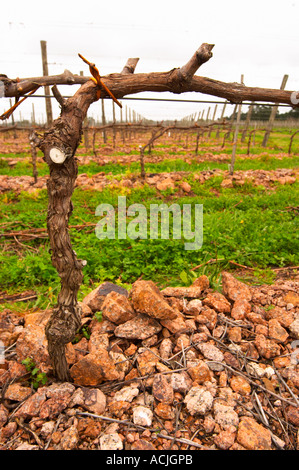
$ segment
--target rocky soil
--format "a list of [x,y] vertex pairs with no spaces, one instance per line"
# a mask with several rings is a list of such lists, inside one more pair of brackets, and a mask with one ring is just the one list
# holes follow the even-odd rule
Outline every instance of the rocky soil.
[[[72,382],[60,383],[52,375],[44,329],[51,311],[40,311],[20,317],[8,310],[0,315],[0,338],[5,346],[5,359],[0,366],[1,403],[0,408],[0,448],[4,450],[91,450],[198,450],[202,449],[227,450],[299,450],[299,279],[277,281],[273,286],[248,286],[228,272],[222,272],[222,292],[211,290],[207,276],[198,277],[190,287],[169,287],[161,291],[153,282],[140,280],[134,283],[130,291],[109,282],[100,285],[82,301],[82,326],[74,343],[67,346],[67,354]],[[31,357],[36,369],[29,373],[22,361]],[[34,387],[32,378],[41,373],[47,382]]]
[[[173,172],[154,174],[149,174],[143,179],[137,174],[116,178],[111,175],[107,175],[103,172],[90,176],[85,173],[78,175],[76,182],[76,186],[84,190],[92,190],[103,191],[106,186],[117,188],[123,187],[134,188],[142,186],[145,183],[159,191],[178,188],[182,194],[187,193],[192,194],[191,186],[188,182],[184,181],[190,174],[187,172]],[[269,189],[275,190],[277,184],[294,184],[299,178],[299,169],[259,170],[244,170],[235,171],[233,176],[229,175],[229,171],[214,169],[199,172],[193,175],[194,179],[202,183],[211,178],[219,176],[223,178],[221,185],[223,187],[229,187],[242,186],[247,183],[257,186],[261,185]],[[48,176],[39,177],[35,184],[33,177],[27,175],[21,176],[16,176],[0,175],[0,194],[9,191],[13,191],[17,193],[24,191],[31,193],[41,189],[46,189],[46,184]]]

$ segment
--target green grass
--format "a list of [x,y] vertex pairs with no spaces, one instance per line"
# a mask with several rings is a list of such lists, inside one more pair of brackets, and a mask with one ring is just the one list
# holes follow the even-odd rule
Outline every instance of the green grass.
[[[196,251],[185,251],[184,246],[184,239],[156,240],[147,239],[99,240],[93,231],[89,232],[70,229],[73,247],[79,258],[87,260],[87,265],[84,269],[84,280],[79,295],[79,299],[95,285],[107,279],[128,286],[142,275],[144,279],[152,279],[162,286],[182,284],[182,272],[191,280],[191,268],[214,258],[218,259],[217,266],[207,265],[196,271],[197,275],[208,272],[212,276],[221,270],[229,267],[229,260],[261,270],[266,270],[274,266],[299,265],[298,219],[293,212],[286,209],[298,205],[298,196],[299,184],[278,186],[275,191],[268,191],[263,188],[255,187],[249,183],[239,188],[224,188],[220,186],[222,178],[217,177],[200,184],[196,181],[190,179],[195,197],[176,198],[176,193],[165,192],[162,196],[152,188],[147,186],[127,192],[127,206],[136,203],[142,203],[148,209],[151,204],[164,202],[169,205],[174,202],[180,205],[187,204],[203,204],[203,247]],[[22,242],[24,246],[12,245],[6,238],[1,245],[2,249],[0,255],[1,268],[0,277],[0,290],[12,293],[32,289],[38,292],[38,301],[28,305],[44,306],[54,300],[59,289],[59,278],[51,264],[48,240],[39,239],[29,242]],[[46,227],[47,192],[43,190],[37,194],[31,195],[23,192],[16,196],[11,192],[0,196],[0,212],[5,214],[5,223],[15,223],[7,226],[5,230],[20,230],[31,227]],[[73,197],[74,211],[69,224],[96,223],[101,219],[95,216],[96,207],[102,203],[108,203],[116,207],[120,190],[107,187],[103,192],[75,190]],[[217,198],[211,189],[217,190],[219,194]]]
[[[174,172],[180,171],[189,172],[196,172],[216,169],[227,170],[230,162],[229,155],[226,162],[220,162],[209,160],[202,162],[197,162],[195,158],[189,163],[180,158],[174,159],[167,159],[158,163],[145,163],[145,170],[147,174],[153,173]],[[244,158],[238,158],[237,154],[235,166],[235,171],[242,170],[275,170],[279,168],[291,169],[299,166],[299,155],[296,155],[288,157],[278,158],[274,156],[263,155],[256,159]],[[78,174],[86,173],[89,177],[101,172],[115,176],[120,175],[124,175],[127,173],[140,173],[140,166],[139,162],[133,162],[129,164],[111,163],[100,165],[95,162],[91,162],[87,165],[80,165],[79,161]],[[20,176],[25,175],[32,176],[32,166],[30,161],[20,161],[12,169],[3,158],[0,162],[0,175]],[[49,174],[48,166],[44,163],[37,163],[38,176],[43,176]]]
[[[169,158],[157,163],[145,163],[146,174],[154,173],[183,171],[188,173],[186,179],[192,186],[192,196],[179,197],[179,188],[160,192],[149,186],[134,189],[106,187],[103,192],[75,189],[73,197],[74,211],[70,221],[71,225],[90,223],[96,224],[101,218],[95,216],[96,207],[103,202],[117,207],[118,196],[127,195],[127,206],[136,203],[143,204],[149,212],[150,204],[184,204],[203,204],[203,246],[197,251],[185,251],[184,239],[154,240],[149,239],[99,240],[93,230],[70,230],[73,247],[79,258],[88,260],[84,270],[84,279],[79,294],[79,300],[97,284],[107,279],[128,287],[141,276],[145,279],[152,279],[161,286],[190,283],[195,275],[208,274],[213,285],[217,288],[219,271],[231,268],[229,260],[254,268],[255,278],[268,282],[273,280],[272,268],[299,264],[298,217],[295,210],[289,209],[298,206],[299,183],[288,185],[275,185],[273,190],[255,186],[250,182],[231,188],[221,188],[222,177],[218,176],[201,183],[194,178],[194,174],[206,170],[218,169],[227,170],[232,146],[230,141],[220,153],[227,153],[227,160],[219,162],[212,159],[200,163],[201,154],[211,153],[217,155],[213,147],[218,143],[206,141],[201,143],[198,159],[194,155],[194,144],[190,138],[187,152],[176,142],[177,152],[167,149],[167,155],[177,155],[173,160]],[[14,293],[32,289],[38,293],[37,300],[12,304],[0,304],[1,308],[9,307],[21,310],[46,306],[54,303],[60,288],[60,280],[51,263],[48,239],[20,240],[21,244],[10,238],[0,237],[0,292]],[[23,192],[16,194],[12,192],[0,195],[1,231],[46,227],[47,205],[47,190],[40,190],[30,194]],[[235,170],[275,170],[281,168],[293,169],[299,167],[299,156],[295,154],[281,158],[278,154],[287,150],[289,139],[294,130],[275,130],[271,135],[267,150],[260,147],[264,132],[256,132],[256,146],[251,149],[254,158],[246,158],[246,144],[238,149]],[[81,166],[79,157],[79,173],[86,173],[90,176],[102,172],[109,177],[118,179],[129,174],[140,174],[139,161],[130,164],[110,163],[102,166],[94,162]],[[29,154],[0,154],[0,174],[12,176],[32,175],[32,167]],[[43,162],[37,162],[39,176],[48,175],[48,166]],[[164,155],[163,146],[159,144],[152,150],[152,155]],[[19,160],[13,168],[8,165],[8,158]],[[180,157],[188,152],[189,164]],[[293,152],[298,148],[298,140],[294,139]],[[217,263],[211,264],[206,263],[212,258],[217,259]],[[116,150],[113,155],[127,155]],[[194,271],[190,269],[201,264],[200,268]],[[84,155],[81,147],[77,155]],[[131,153],[139,154],[133,149]]]

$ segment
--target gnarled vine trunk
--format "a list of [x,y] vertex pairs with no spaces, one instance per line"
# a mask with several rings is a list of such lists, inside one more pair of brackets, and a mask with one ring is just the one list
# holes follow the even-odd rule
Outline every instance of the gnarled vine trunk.
[[77,294],[83,279],[82,269],[85,262],[78,259],[72,247],[68,227],[68,222],[73,208],[71,199],[73,192],[77,175],[77,164],[75,153],[80,141],[82,130],[82,124],[89,106],[96,98],[96,88],[93,82],[86,82],[71,99],[65,102],[61,102],[62,106],[61,116],[56,120],[40,141],[39,146],[49,167],[50,175],[47,183],[48,195],[48,202],[47,225],[50,243],[52,264],[56,268],[61,280],[61,289],[58,295],[57,304],[54,308],[52,315],[46,327],[46,334],[48,342],[48,349],[55,375],[59,380],[66,381],[70,379],[68,366],[65,354],[65,345],[72,341],[81,323],[81,314],[77,299]]

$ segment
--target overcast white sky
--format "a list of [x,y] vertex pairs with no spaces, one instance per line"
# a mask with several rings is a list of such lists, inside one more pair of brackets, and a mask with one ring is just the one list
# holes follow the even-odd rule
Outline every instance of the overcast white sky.
[[[213,58],[199,69],[197,74],[228,82],[239,81],[243,73],[245,85],[273,88],[279,88],[284,74],[289,74],[287,90],[299,90],[299,69],[298,56],[299,34],[299,0],[251,0],[247,2],[240,0],[213,0],[209,2],[198,0],[153,0],[146,2],[139,0],[60,1],[43,2],[16,0],[8,2],[2,0],[0,14],[1,39],[0,46],[0,71],[11,78],[37,76],[42,75],[40,40],[47,40],[49,70],[50,74],[62,73],[65,68],[77,74],[81,69],[88,76],[88,67],[77,57],[79,52],[97,65],[101,75],[121,71],[128,57],[140,57],[136,72],[166,71],[183,65],[203,42],[214,43]],[[196,104],[122,101],[124,105],[151,119],[178,119],[208,107],[210,105]],[[34,101],[37,119],[44,113],[44,99],[29,99],[19,108],[23,117],[29,118]],[[183,98],[210,100],[215,99],[207,95],[191,93],[183,95],[157,94],[150,93],[136,96]],[[100,104],[91,105],[89,115],[101,118]],[[1,98],[0,103],[0,113],[7,109],[7,99]],[[63,87],[62,93],[74,94],[74,87]],[[53,99],[54,118],[58,116],[60,110]],[[110,103],[106,102],[107,114],[111,111]],[[14,117],[19,118],[19,109]],[[218,106],[219,114],[222,106]]]

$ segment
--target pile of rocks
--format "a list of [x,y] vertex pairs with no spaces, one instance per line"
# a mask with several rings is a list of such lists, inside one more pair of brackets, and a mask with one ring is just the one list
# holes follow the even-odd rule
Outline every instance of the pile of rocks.
[[[139,187],[145,183],[159,191],[164,191],[177,188],[183,193],[190,193],[192,189],[190,184],[184,181],[192,173],[180,171],[181,172],[174,172],[150,174],[143,179],[138,174],[134,174],[130,177],[126,175],[120,179],[116,178],[111,174],[106,175],[103,171],[89,177],[85,172],[78,175],[76,182],[76,186],[86,190],[92,190],[103,191],[106,186],[135,188]],[[284,185],[287,184],[294,184],[299,178],[299,169],[257,170],[241,170],[237,171],[231,176],[228,171],[218,169],[199,171],[193,175],[194,179],[202,183],[214,177],[222,177],[223,179],[221,186],[225,188],[232,188],[236,186],[242,186],[249,182],[250,184],[275,189],[276,183]],[[38,177],[36,184],[33,177],[27,175],[17,176],[0,175],[0,194],[9,191],[13,191],[17,192],[23,191],[32,192],[42,189],[46,189],[48,175]]]
[[[210,288],[208,277],[200,276],[190,287],[169,287],[161,291],[153,282],[140,280],[134,283],[130,291],[109,282],[100,285],[82,301],[82,326],[75,343],[67,345],[67,357],[73,382],[60,384],[52,376],[45,335],[45,325],[50,315],[49,311],[32,313],[20,318],[6,310],[0,317],[0,338],[6,346],[6,360],[0,366],[0,386],[2,390],[2,402],[0,406],[0,444],[3,449],[158,449],[220,449],[240,450],[299,449],[299,412],[298,401],[299,379],[299,305],[298,282],[291,281],[271,286],[249,287],[227,272],[222,272],[222,293]],[[47,374],[49,382],[35,390],[28,384],[28,374],[22,361],[30,356],[39,372]]]

